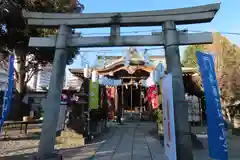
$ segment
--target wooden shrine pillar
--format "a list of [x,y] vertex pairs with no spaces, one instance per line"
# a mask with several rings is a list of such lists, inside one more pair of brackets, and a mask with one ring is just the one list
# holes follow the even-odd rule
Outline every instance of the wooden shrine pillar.
[[122,84],[121,89],[121,102],[122,110],[122,114],[124,114],[124,110],[125,106],[124,101],[124,86]]
[[117,116],[119,104],[118,100],[119,100],[117,87],[114,87],[114,94],[115,108],[115,114],[113,115]]
[[133,112],[132,114],[133,105],[133,101],[132,103],[133,97],[133,92],[132,94],[133,90],[133,85],[131,85],[130,96],[131,99],[130,104],[131,110],[130,114],[131,112],[130,117],[133,118]]
[[140,95],[139,93],[140,99],[140,104],[139,102],[140,106],[140,113],[143,112],[142,103],[142,93],[141,95],[142,91],[142,86],[140,84],[139,89],[140,87],[139,91]]
[[139,89],[140,87],[139,91],[140,95],[139,93],[140,99],[140,104],[139,102],[140,106],[140,120],[142,120],[143,107],[142,104],[142,93],[141,95],[142,91],[142,86],[140,84]]

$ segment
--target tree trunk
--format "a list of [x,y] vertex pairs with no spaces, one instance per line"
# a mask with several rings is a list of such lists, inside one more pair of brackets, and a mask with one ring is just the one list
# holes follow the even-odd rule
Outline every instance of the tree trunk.
[[16,91],[21,94],[22,93],[24,92],[25,84],[25,67],[26,59],[26,55],[24,51],[25,50],[19,49],[15,49],[15,67],[17,80],[16,83]]
[[230,112],[228,108],[227,107],[225,108],[227,117],[230,123],[231,121],[232,123],[232,120]]
[[26,73],[25,73],[26,51],[22,48],[16,48],[15,51],[15,73],[15,94],[14,99],[12,104],[13,104],[12,108],[10,112],[9,119],[14,120],[22,120],[23,115],[24,116],[26,116],[29,114],[30,108],[27,104],[23,103],[22,101],[25,95],[26,91],[25,77]]

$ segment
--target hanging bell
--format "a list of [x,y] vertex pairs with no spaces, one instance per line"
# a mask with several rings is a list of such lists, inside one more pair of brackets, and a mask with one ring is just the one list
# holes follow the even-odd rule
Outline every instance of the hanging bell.
[[98,80],[100,85],[103,85],[104,77],[103,75],[99,75],[99,80]]

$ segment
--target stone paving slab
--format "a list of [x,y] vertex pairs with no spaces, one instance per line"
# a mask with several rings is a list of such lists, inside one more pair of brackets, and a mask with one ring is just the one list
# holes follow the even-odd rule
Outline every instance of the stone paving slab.
[[104,160],[104,159],[107,160],[111,160],[113,156],[116,149],[116,148],[121,140],[124,134],[125,133],[121,131],[123,130],[117,130],[114,135],[107,140],[105,144],[104,144],[97,150],[95,155],[95,159]]
[[[96,153],[95,159],[98,160],[166,160],[162,158],[164,158],[163,147],[157,137],[153,138],[149,133],[149,131],[155,127],[154,123],[128,123],[128,124],[117,126],[117,131],[116,131],[114,136],[108,139],[108,141],[101,147],[100,147]],[[113,124],[109,125],[112,126],[116,126]]]
[[132,152],[134,136],[135,128],[123,128],[118,130],[120,131],[118,132],[122,132],[122,138],[117,147],[112,158],[114,160],[118,160],[122,159],[127,160],[131,160],[132,156]]

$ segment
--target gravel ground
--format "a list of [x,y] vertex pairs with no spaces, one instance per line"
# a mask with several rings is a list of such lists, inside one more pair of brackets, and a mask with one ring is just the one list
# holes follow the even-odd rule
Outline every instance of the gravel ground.
[[8,131],[8,136],[5,140],[3,135],[0,136],[0,157],[3,157],[9,155],[9,156],[12,155],[23,153],[30,153],[36,151],[39,142],[39,138],[35,136],[32,136],[31,131],[32,129],[29,130],[30,133],[27,135],[20,134],[20,131],[17,129],[12,129]]
[[[29,160],[29,156],[30,157],[37,152],[38,145],[39,141],[39,137],[38,139],[23,139],[27,137],[22,135],[20,137],[19,132],[20,131],[15,131],[15,134],[12,130],[9,135],[12,139],[14,134],[17,139],[18,140],[2,140],[0,135],[0,160]],[[63,135],[67,137],[66,139],[68,143],[64,143],[58,144],[55,145],[56,151],[63,155],[64,155],[64,159],[70,159],[77,154],[81,154],[82,158],[86,160],[86,157],[90,157],[94,154],[96,149],[104,143],[105,143],[105,139],[111,135],[114,132],[115,128],[111,128],[106,131],[105,134],[100,135],[97,137],[95,139],[85,146],[79,145],[76,142],[76,136],[72,139],[66,136],[68,135],[66,134]],[[72,133],[70,133],[70,136],[72,136]],[[57,143],[58,143],[58,139],[57,138]]]
[[[13,155],[28,154],[32,153],[37,152],[40,137],[39,135],[40,129],[34,129],[34,128],[28,130],[28,135],[20,134],[20,131],[15,129],[13,130],[9,130],[8,132],[8,136],[5,140],[3,135],[0,136],[0,157],[11,156]],[[73,137],[65,134],[65,138],[67,143],[65,143],[61,141],[63,143],[57,143],[55,146],[56,149],[60,149],[77,147],[83,146],[76,143],[76,138],[72,139],[68,137]]]

